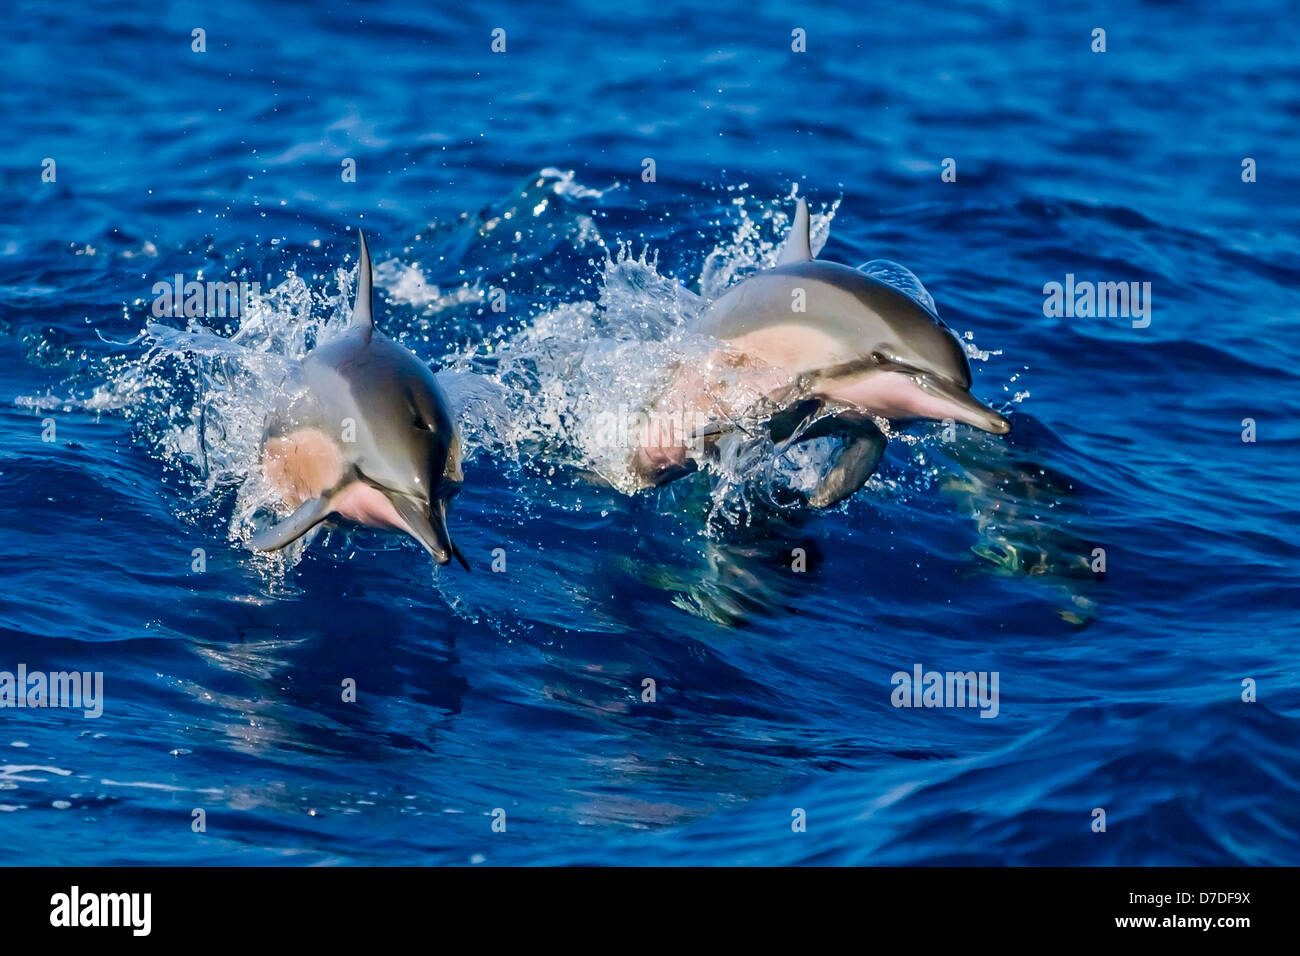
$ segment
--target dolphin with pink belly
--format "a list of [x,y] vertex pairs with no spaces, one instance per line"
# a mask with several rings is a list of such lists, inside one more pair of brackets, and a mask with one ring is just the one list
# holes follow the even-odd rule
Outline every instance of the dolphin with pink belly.
[[447,531],[447,509],[462,482],[460,443],[447,402],[430,369],[411,352],[379,333],[373,321],[371,260],[362,235],[355,302],[350,322],[344,334],[312,350],[303,361],[290,395],[269,417],[263,440],[262,475],[292,513],[254,534],[249,545],[256,551],[274,551],[294,542],[329,518],[343,518],[369,526],[406,533],[418,541],[440,565],[454,557],[468,567]]
[[[756,370],[753,376],[787,383],[766,396],[778,409],[768,423],[777,445],[833,435],[845,439],[835,461],[807,502],[823,508],[852,495],[875,471],[887,441],[872,419],[876,417],[897,421],[921,419],[958,421],[997,435],[1010,431],[1007,419],[972,396],[970,368],[962,344],[942,322],[924,294],[913,296],[863,270],[813,258],[810,245],[810,218],[806,202],[800,198],[791,228],[775,266],[745,279],[709,305],[692,328],[726,345],[728,362]],[[655,447],[641,450],[634,463],[648,480],[657,485],[694,469],[683,455]],[[916,281],[904,268],[891,265],[893,271]],[[713,434],[728,430],[721,422]]]

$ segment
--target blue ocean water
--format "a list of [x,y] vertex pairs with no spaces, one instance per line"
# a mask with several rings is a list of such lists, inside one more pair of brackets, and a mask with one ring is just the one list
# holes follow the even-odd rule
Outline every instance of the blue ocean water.
[[[1290,3],[745,5],[577,4],[13,4],[4,16],[0,245],[0,669],[103,672],[103,713],[0,708],[0,860],[6,863],[762,863],[1300,864],[1300,669],[1296,665],[1300,319],[1300,75]],[[1006,438],[919,425],[891,444],[880,473],[846,505],[818,514],[764,507],[767,472],[743,468],[627,495],[591,442],[591,416],[650,383],[685,315],[772,257],[797,194],[811,201],[822,257],[851,264],[890,258],[916,273],[973,354],[974,392],[1012,418]],[[434,566],[411,541],[342,528],[277,562],[241,546],[268,380],[347,315],[358,225],[371,239],[383,329],[437,368],[463,424],[468,460],[451,527],[475,571]],[[999,674],[999,710],[893,707],[893,674],[915,668]],[[1150,282],[1150,319],[1045,316],[1044,285],[1065,279]],[[155,318],[155,284],[179,275],[259,284],[241,317]]]

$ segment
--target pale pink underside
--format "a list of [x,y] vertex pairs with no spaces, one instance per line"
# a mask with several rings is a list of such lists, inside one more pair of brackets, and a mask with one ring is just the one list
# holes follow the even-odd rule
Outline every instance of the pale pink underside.
[[[321,495],[338,484],[343,474],[343,452],[332,438],[318,429],[303,429],[267,441],[263,458],[263,472],[266,480],[286,504],[293,508]],[[364,482],[354,481],[335,494],[331,501],[331,512],[364,525],[408,532],[408,528],[385,495]]]

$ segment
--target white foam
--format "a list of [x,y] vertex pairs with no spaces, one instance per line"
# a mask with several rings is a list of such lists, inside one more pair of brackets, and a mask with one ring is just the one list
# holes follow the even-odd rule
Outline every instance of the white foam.
[[[600,426],[601,415],[645,408],[679,363],[697,362],[716,344],[690,332],[691,319],[712,299],[745,276],[775,263],[793,208],[789,201],[762,202],[733,190],[730,234],[704,255],[695,293],[688,277],[662,274],[656,250],[607,244],[586,210],[609,192],[584,186],[569,172],[548,168],[531,177],[485,221],[503,222],[506,211],[519,235],[518,262],[547,256],[557,234],[576,247],[600,249],[590,279],[579,279],[568,300],[541,307],[509,329],[484,325],[484,290],[472,280],[445,289],[430,280],[422,263],[391,257],[376,268],[376,283],[388,303],[385,332],[417,331],[424,341],[447,341],[437,325],[445,318],[478,331],[443,355],[429,354],[460,420],[467,459],[486,455],[498,464],[544,462],[593,474],[629,494],[639,487],[627,469],[628,448],[611,444]],[[265,417],[298,362],[313,345],[339,334],[347,324],[356,264],[349,262],[316,285],[292,271],[265,293],[254,293],[230,336],[197,325],[150,324],[111,366],[106,380],[87,397],[30,396],[17,399],[18,405],[38,410],[67,404],[128,415],[153,451],[186,477],[191,518],[223,514],[233,541],[247,540],[252,516],[269,498],[260,478],[259,457]],[[776,462],[764,429],[744,427],[719,445],[719,459],[712,463],[714,512],[740,518],[754,485],[808,487],[833,454],[831,441],[808,442]],[[838,199],[812,214],[812,247],[821,250],[839,205]],[[470,235],[494,255],[501,251],[485,226]],[[979,350],[968,332],[964,344],[971,359],[982,362],[998,352]],[[296,562],[302,548],[290,548],[267,566]],[[916,279],[911,294],[928,294]]]

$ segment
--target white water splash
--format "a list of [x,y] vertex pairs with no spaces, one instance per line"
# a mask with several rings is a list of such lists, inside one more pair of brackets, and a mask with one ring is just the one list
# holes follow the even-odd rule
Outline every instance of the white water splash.
[[[387,259],[377,266],[375,279],[388,304],[387,332],[418,348],[420,342],[442,342],[447,354],[427,354],[457,413],[467,458],[586,474],[629,494],[640,488],[627,466],[630,448],[608,440],[602,416],[644,410],[678,365],[700,361],[717,343],[689,332],[691,321],[710,301],[745,276],[774,263],[788,228],[792,204],[734,196],[732,233],[704,255],[696,294],[682,277],[661,274],[656,251],[607,244],[580,203],[596,203],[608,193],[578,184],[571,173],[547,168],[479,220],[461,217],[470,255],[527,269],[545,260],[558,237],[576,249],[597,248],[592,275],[575,283],[570,299],[533,308],[521,325],[485,328],[485,288],[474,278],[444,289],[429,280],[420,260]],[[265,419],[295,365],[314,346],[346,328],[356,264],[347,263],[320,289],[293,272],[264,294],[253,294],[232,335],[222,337],[194,322],[182,329],[152,323],[128,351],[93,394],[75,402],[85,409],[126,414],[154,453],[186,476],[197,516],[226,515],[231,541],[246,541],[254,514],[270,500],[261,478],[260,447]],[[810,441],[776,457],[766,431],[747,421],[718,444],[718,456],[709,463],[713,516],[742,522],[750,502],[778,486],[808,490],[830,463],[834,440]],[[812,247],[821,250],[839,205],[839,200],[812,214]],[[918,455],[919,485],[928,484],[938,469],[923,458],[923,437],[899,435]],[[455,346],[442,324],[455,320],[474,332]],[[999,353],[978,350],[967,332],[965,346],[972,361],[983,361]],[[908,294],[930,296],[914,277]],[[39,408],[54,396],[22,399]],[[890,488],[877,475],[869,488]],[[296,562],[300,550],[290,549],[284,560]]]

